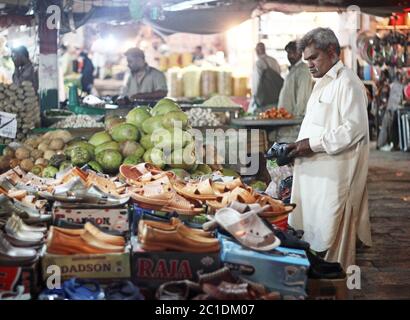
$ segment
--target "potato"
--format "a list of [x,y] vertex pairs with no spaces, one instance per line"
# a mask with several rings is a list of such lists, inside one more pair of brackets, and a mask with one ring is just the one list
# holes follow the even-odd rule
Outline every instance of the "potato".
[[61,139],[65,142],[63,143],[67,143],[72,140],[73,137],[72,137],[71,133],[66,130],[57,130],[53,132],[53,138],[56,139]]
[[3,155],[5,156],[14,157],[15,153],[14,149],[11,148],[7,146],[3,151]]
[[25,145],[28,145],[34,148],[37,148],[40,142],[38,142],[36,138],[30,138],[26,140]]
[[6,156],[1,156],[0,159],[0,173],[6,171],[10,168],[10,158]]
[[21,161],[20,164],[21,169],[25,171],[26,172],[32,171],[31,170],[34,165],[33,161],[29,159],[25,159]]
[[23,147],[30,151],[30,152],[34,150],[35,148],[34,147],[30,145],[24,144]]
[[56,154],[57,153],[53,150],[46,150],[44,153],[44,159],[49,160],[50,160],[52,156]]
[[41,138],[44,139],[51,139],[52,137],[53,131],[49,131],[47,132],[43,135],[42,136]]
[[18,166],[19,166],[21,160],[17,159],[12,159],[12,161],[11,159],[9,163],[10,167],[10,168],[14,168]]
[[49,148],[49,141],[45,141],[41,142],[38,146],[38,150],[40,150],[44,152],[48,150]]
[[35,161],[35,165],[38,165],[46,167],[48,164],[48,160],[47,160],[43,158],[40,158]]
[[34,158],[36,160],[40,158],[44,155],[44,152],[41,150],[36,149],[32,151],[31,150],[30,156]]
[[21,160],[26,159],[30,157],[30,152],[27,148],[21,147],[16,149],[15,156],[18,160]]
[[54,139],[52,140],[51,141],[49,147],[50,150],[61,150],[63,149],[65,144],[63,140],[61,139]]

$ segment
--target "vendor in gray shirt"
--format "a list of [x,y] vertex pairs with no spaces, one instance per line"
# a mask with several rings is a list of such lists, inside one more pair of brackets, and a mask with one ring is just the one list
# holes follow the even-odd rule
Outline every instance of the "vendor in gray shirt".
[[168,91],[165,75],[160,71],[148,65],[145,60],[144,52],[138,48],[131,48],[125,53],[130,71],[126,75],[124,85],[121,89],[121,95],[127,97],[131,100],[143,99],[152,100],[160,99],[166,96]]
[[22,86],[21,85],[23,81],[27,81],[32,82],[34,88],[37,93],[38,87],[38,74],[32,63],[29,58],[29,54],[27,49],[25,46],[21,46],[12,49],[12,59],[15,66],[15,70],[13,74],[12,79],[13,83],[18,86]]

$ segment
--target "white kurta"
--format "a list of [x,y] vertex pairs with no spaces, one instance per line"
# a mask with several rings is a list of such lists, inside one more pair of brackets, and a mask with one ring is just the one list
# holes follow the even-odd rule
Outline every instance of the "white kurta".
[[299,133],[298,140],[309,138],[311,149],[315,152],[313,156],[295,159],[292,194],[292,202],[298,204],[289,218],[289,223],[293,228],[305,230],[304,239],[310,243],[312,249],[318,252],[328,251],[326,258],[330,261],[339,261],[345,269],[355,262],[356,235],[367,245],[371,245],[370,226],[367,203],[368,202],[366,185],[368,169],[369,145],[367,110],[367,99],[364,86],[358,77],[339,60],[327,74],[316,83],[307,105],[306,114]]

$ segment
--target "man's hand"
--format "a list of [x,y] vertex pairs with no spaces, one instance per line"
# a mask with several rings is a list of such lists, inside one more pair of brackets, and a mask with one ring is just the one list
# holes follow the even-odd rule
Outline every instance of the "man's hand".
[[310,148],[309,139],[304,139],[294,143],[288,144],[287,148],[288,152],[288,157],[293,158],[301,157],[305,157],[309,156],[314,153]]

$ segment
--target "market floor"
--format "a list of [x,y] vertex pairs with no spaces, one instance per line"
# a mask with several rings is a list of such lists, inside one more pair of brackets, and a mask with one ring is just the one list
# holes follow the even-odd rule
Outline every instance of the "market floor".
[[356,263],[361,269],[361,290],[356,290],[352,296],[356,299],[410,299],[410,176],[410,153],[398,152],[384,152],[378,151],[373,148],[370,157],[368,182],[369,198],[369,206],[371,221],[373,244],[372,248],[359,248],[357,254]]

